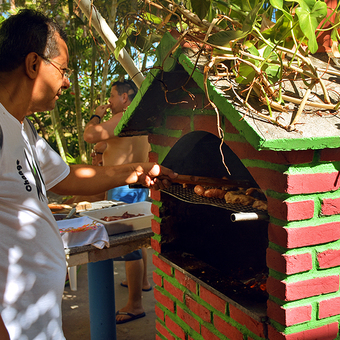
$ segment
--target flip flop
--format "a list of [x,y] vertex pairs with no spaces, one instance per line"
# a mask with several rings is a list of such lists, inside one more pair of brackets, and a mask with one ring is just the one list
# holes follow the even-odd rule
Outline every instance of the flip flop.
[[[151,286],[147,289],[142,289],[142,291],[147,292],[152,290],[152,286]],[[123,283],[122,281],[120,284],[122,287],[128,288],[128,285]]]
[[131,313],[126,312],[122,312],[118,310],[116,313],[116,315],[125,315],[130,316],[130,318],[117,321],[116,319],[116,324],[121,324],[129,322],[143,317],[146,316],[145,312],[141,313],[142,314],[135,315]]

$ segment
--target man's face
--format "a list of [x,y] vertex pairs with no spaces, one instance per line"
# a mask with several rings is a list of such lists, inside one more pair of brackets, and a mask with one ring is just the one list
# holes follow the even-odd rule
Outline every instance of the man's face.
[[112,114],[115,114],[121,112],[125,110],[127,106],[125,101],[124,100],[124,96],[118,94],[116,86],[113,86],[111,90],[109,101],[111,110],[112,110]]
[[69,79],[65,77],[63,69],[67,68],[69,59],[67,46],[64,40],[63,41],[60,37],[56,32],[56,40],[59,48],[60,54],[49,62],[47,62],[41,58],[38,75],[35,81],[32,94],[32,99],[29,110],[32,112],[52,110],[55,106],[56,101],[62,93],[62,89],[67,89],[70,85]]

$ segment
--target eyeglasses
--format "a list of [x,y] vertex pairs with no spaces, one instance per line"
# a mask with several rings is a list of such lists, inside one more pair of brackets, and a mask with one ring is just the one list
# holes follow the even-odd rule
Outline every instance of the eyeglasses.
[[[50,58],[40,55],[41,58],[47,61],[59,71],[63,77],[70,78],[73,72],[73,70],[68,68],[62,68],[62,65],[59,63],[50,59]],[[56,64],[60,66],[60,68],[55,65]]]
[[103,152],[99,152],[93,149],[92,149],[91,153],[91,157],[94,157],[98,155],[103,155]]

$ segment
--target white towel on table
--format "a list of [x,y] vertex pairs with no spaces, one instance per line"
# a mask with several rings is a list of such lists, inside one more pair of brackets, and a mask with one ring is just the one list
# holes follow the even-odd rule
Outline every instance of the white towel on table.
[[98,222],[93,220],[86,216],[83,217],[64,220],[57,221],[60,232],[64,246],[64,248],[69,248],[87,245],[91,244],[92,245],[100,249],[104,249],[104,246],[109,247],[109,237],[104,225]]

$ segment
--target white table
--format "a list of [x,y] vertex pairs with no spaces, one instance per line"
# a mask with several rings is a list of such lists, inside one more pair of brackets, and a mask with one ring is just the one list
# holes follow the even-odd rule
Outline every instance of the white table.
[[91,340],[116,340],[115,307],[114,285],[113,262],[113,258],[125,255],[144,246],[150,246],[150,239],[153,234],[151,228],[147,228],[125,233],[114,235],[109,237],[110,248],[99,249],[91,245],[84,246],[65,249],[66,258],[68,267],[73,267],[87,263],[88,269],[89,301],[90,317]]

